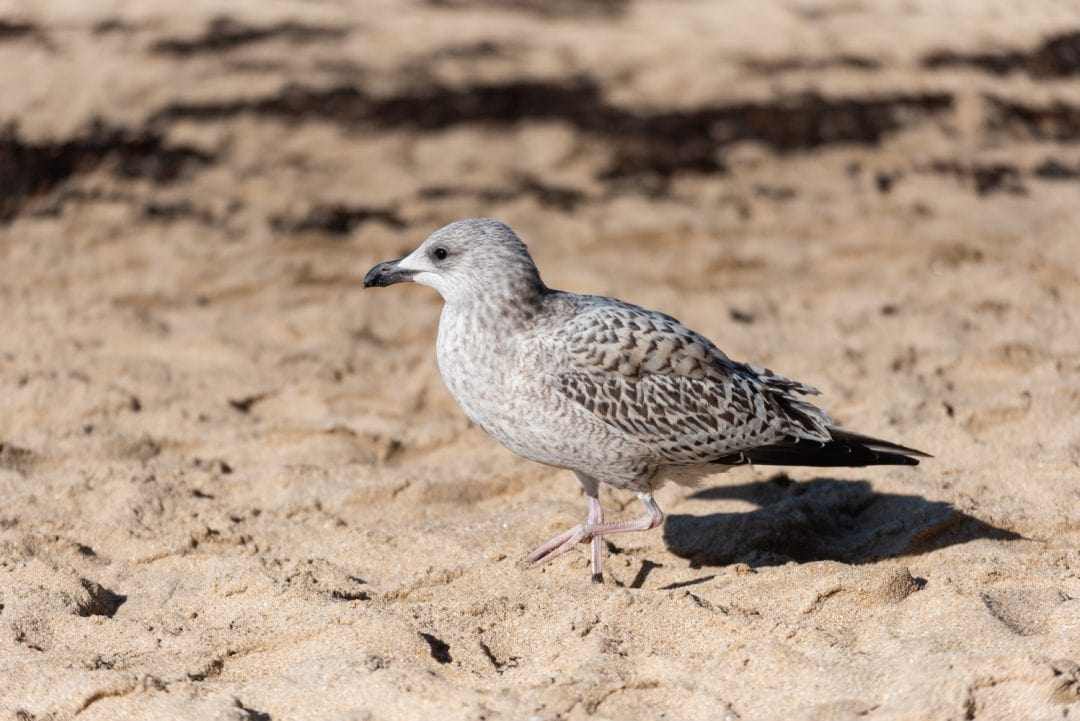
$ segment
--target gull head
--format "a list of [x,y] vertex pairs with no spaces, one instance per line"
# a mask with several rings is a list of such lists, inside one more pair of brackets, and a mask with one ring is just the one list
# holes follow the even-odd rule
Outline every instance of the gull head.
[[510,227],[498,221],[484,218],[473,218],[452,223],[434,232],[415,250],[404,258],[383,262],[372,268],[364,277],[364,287],[382,287],[405,281],[409,281],[435,288],[448,304],[462,305],[478,301],[502,301],[526,305],[546,292],[535,265],[525,245]]

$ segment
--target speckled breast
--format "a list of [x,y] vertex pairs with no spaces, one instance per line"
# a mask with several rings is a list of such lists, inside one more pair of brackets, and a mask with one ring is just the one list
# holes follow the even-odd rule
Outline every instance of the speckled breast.
[[545,384],[543,372],[524,363],[519,348],[509,333],[501,334],[476,319],[456,314],[449,306],[442,314],[437,343],[437,357],[440,371],[449,390],[470,419],[496,440],[523,458],[568,468],[575,451],[568,442],[565,425],[571,412],[564,399],[555,396]]

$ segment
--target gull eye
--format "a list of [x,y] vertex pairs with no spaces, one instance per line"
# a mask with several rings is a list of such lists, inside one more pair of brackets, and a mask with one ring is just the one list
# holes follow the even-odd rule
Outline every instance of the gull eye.
[[432,254],[435,259],[440,261],[444,260],[448,257],[449,253],[444,247],[439,247],[434,250]]

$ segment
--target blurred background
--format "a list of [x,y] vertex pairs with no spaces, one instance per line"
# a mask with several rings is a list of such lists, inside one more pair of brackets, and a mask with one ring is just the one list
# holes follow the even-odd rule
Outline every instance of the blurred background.
[[[481,214],[509,222],[527,241],[550,287],[616,296],[676,315],[731,354],[822,388],[822,403],[847,425],[935,453],[919,473],[853,471],[858,500],[806,493],[833,529],[851,524],[893,554],[981,538],[1044,538],[1060,550],[1078,538],[1076,469],[1080,458],[1080,6],[1076,2],[956,0],[636,0],[210,1],[165,2],[0,0],[0,555],[16,572],[0,601],[37,678],[68,679],[71,664],[182,679],[214,672],[200,667],[245,632],[290,660],[307,658],[289,619],[249,628],[242,594],[212,612],[203,595],[220,577],[247,578],[259,599],[294,596],[332,619],[339,600],[406,599],[418,588],[451,583],[464,600],[498,574],[506,588],[524,587],[514,559],[579,513],[578,485],[567,474],[518,461],[471,427],[441,385],[432,350],[442,300],[426,288],[362,292],[361,277],[376,262],[404,255],[444,222]],[[864,550],[844,554],[777,512],[759,535],[720,552],[710,538],[641,538],[656,585],[685,582],[685,558],[801,572],[788,561],[867,561]],[[528,661],[547,646],[489,634],[483,648],[503,665],[519,657],[522,706],[547,666]],[[671,488],[660,505],[690,515],[770,504],[776,493],[710,500]],[[926,501],[898,532],[889,513],[857,519],[877,493]],[[424,642],[410,632],[385,648],[402,669],[431,663]],[[1014,560],[1036,587],[1062,575],[1062,557]],[[954,666],[904,646],[912,684]],[[128,624],[88,640],[78,621],[87,608]],[[445,636],[457,650],[473,630],[444,606]],[[977,554],[933,560],[943,569],[1005,564]],[[61,716],[80,695],[19,702]],[[613,573],[624,586],[641,573],[641,558],[629,553]],[[155,652],[151,625],[192,640]],[[1020,596],[1016,608],[1060,609],[1046,596]],[[758,486],[768,474],[747,468],[726,481]],[[744,709],[773,694],[746,680]],[[469,640],[482,683],[496,672]],[[390,605],[378,623],[409,625]],[[339,632],[312,620],[311,637]],[[935,698],[912,686],[911,704]],[[570,562],[549,573],[583,575]],[[91,598],[68,614],[65,598]],[[466,529],[487,529],[480,546]],[[792,660],[791,678],[810,672]]]

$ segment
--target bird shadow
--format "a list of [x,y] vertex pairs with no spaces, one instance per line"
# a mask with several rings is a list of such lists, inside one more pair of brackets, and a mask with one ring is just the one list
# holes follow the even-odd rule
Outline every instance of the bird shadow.
[[978,539],[1021,540],[1024,536],[973,517],[944,502],[930,501],[919,496],[875,492],[866,480],[848,481],[824,477],[796,483],[783,473],[762,481],[705,489],[694,493],[689,498],[711,500],[744,500],[759,507],[751,512],[716,513],[703,516],[669,515],[664,527],[664,540],[670,551],[691,561],[692,567],[745,563],[752,567],[779,565],[790,562],[830,560],[859,564],[891,557],[916,555]]

